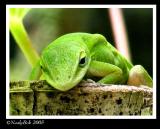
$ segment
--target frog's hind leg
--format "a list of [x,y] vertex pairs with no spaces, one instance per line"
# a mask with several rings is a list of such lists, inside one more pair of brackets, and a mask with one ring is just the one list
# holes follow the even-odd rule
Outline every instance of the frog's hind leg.
[[136,65],[130,70],[127,84],[130,85],[138,86],[142,85],[146,85],[152,87],[153,84],[152,79],[144,68],[144,67],[140,65]]

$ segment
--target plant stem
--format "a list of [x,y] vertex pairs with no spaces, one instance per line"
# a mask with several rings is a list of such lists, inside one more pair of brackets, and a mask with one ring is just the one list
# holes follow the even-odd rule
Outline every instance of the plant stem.
[[127,59],[131,61],[131,55],[130,51],[129,42],[126,30],[126,28],[122,12],[123,11],[119,8],[110,8],[109,11],[110,20],[111,20],[112,29],[114,36],[116,48],[120,51],[122,55],[124,55]]
[[39,59],[38,53],[37,53],[33,47],[28,35],[26,31],[22,21],[18,19],[14,18],[16,19],[12,20],[12,22],[10,22],[10,29],[12,34],[16,41],[16,42],[24,54],[27,59],[27,60],[32,67],[34,67]]

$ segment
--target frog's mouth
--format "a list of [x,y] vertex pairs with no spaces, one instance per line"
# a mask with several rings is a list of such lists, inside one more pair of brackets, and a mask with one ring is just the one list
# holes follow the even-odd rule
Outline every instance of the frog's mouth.
[[80,81],[76,82],[77,83],[71,82],[70,82],[63,84],[58,84],[52,81],[48,80],[47,81],[52,87],[57,89],[58,90],[63,91],[67,91],[71,89],[77,85]]
[[[89,66],[89,61],[87,65],[84,65],[84,59],[83,59],[79,62],[81,63],[80,65],[78,60],[74,66],[75,67],[66,68],[63,72],[63,70],[58,71],[60,72],[56,72],[59,74],[51,75],[51,73],[45,74],[44,75],[47,82],[53,87],[61,91],[67,91],[73,88],[74,87],[82,80],[86,73]],[[73,72],[71,72],[69,74],[69,70]],[[88,59],[87,59],[88,61],[90,60]],[[75,70],[70,70],[73,69]],[[85,66],[82,66],[83,65]]]

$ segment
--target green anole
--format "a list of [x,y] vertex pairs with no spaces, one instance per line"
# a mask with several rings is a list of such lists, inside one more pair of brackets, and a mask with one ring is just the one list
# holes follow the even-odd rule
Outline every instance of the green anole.
[[112,84],[125,84],[138,86],[141,85],[146,85],[152,87],[153,84],[152,79],[144,68],[140,65],[136,65],[134,66],[117,51],[105,38],[105,37],[99,34],[79,33],[75,33],[67,34],[57,39],[47,46],[43,51],[40,57],[32,46],[31,40],[30,40],[28,35],[23,24],[23,18],[31,8],[10,8],[9,11],[10,15],[9,26],[10,30],[19,46],[20,47],[31,66],[34,67],[31,74],[30,79],[34,80],[41,79],[45,80],[52,86],[57,89],[62,91],[66,91],[72,88],[78,84],[81,80],[89,78],[99,82],[99,83]]
[[140,65],[136,65],[134,66],[124,57],[107,41],[105,37],[100,34],[78,33],[72,33],[61,36],[57,39],[47,46],[43,51],[39,60],[37,64],[33,69],[30,79],[34,80],[39,79],[45,80],[53,87],[59,90],[64,91],[69,90],[75,86],[83,79],[88,79],[86,78],[92,79],[100,83],[109,84],[125,84],[137,86],[142,85],[146,85],[152,87],[153,84],[152,79],[144,68]]

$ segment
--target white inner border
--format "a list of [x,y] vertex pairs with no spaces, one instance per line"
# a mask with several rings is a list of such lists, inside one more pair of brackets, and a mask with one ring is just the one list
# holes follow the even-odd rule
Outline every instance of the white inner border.
[[[156,85],[156,74],[157,76],[156,69],[156,5],[6,5],[6,118],[9,119],[156,119]],[[9,59],[9,47],[10,49],[9,42],[9,8],[152,8],[153,10],[153,115],[149,116],[45,116],[10,116],[9,113],[9,89],[10,75],[10,71],[9,64],[10,66]]]

